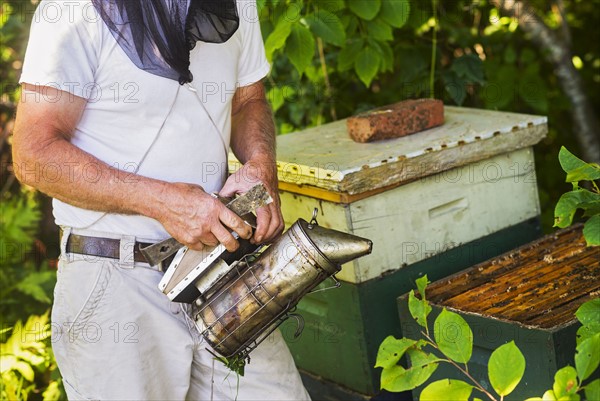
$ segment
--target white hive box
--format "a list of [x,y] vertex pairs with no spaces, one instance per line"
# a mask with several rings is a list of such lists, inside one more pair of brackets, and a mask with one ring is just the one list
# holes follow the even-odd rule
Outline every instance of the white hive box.
[[[540,213],[532,147],[547,134],[547,117],[446,106],[444,125],[411,136],[365,144],[354,143],[347,135],[345,120],[278,137],[277,154],[283,215],[288,226],[299,218],[309,219],[315,206],[319,209],[318,224],[371,239],[374,245],[372,254],[345,265],[337,276],[340,280],[358,284],[406,266],[535,217]],[[237,163],[233,161],[230,167],[235,170]]]

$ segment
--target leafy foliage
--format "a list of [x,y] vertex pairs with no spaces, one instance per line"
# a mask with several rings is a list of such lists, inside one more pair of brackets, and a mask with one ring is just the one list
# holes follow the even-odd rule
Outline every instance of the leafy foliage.
[[[562,147],[559,154],[559,160],[563,169],[567,174],[566,181],[572,184],[573,190],[562,195],[555,208],[555,226],[562,228],[570,226],[578,209],[583,209],[583,217],[590,217],[584,226],[583,234],[587,242],[588,246],[596,246],[600,245],[600,190],[595,181],[600,180],[600,166],[593,163],[587,163],[575,156],[564,147]],[[583,181],[587,181],[591,190],[584,187],[580,183]]]
[[[269,99],[273,102],[279,133],[284,134],[331,121],[373,108],[410,98],[434,96],[447,104],[537,114],[551,115],[548,137],[536,147],[536,166],[541,199],[543,227],[549,232],[553,223],[553,209],[562,192],[558,165],[551,155],[557,153],[561,144],[576,147],[570,113],[571,107],[561,90],[551,65],[545,63],[543,51],[526,37],[513,19],[503,16],[489,2],[455,1],[451,2],[395,0],[368,1],[346,0],[264,0],[259,2],[263,35],[268,43],[278,37],[276,49],[268,46],[267,52],[272,56],[273,68],[267,83]],[[572,44],[575,59],[582,61],[580,72],[596,109],[600,108],[600,53],[590,41],[576,40]],[[595,36],[600,9],[589,2],[564,0],[566,16],[574,38]],[[534,2],[535,12],[551,25],[558,27],[561,17],[557,9],[542,2]],[[288,27],[278,28],[283,19],[289,25],[306,27],[313,37],[286,34]]]
[[216,360],[224,364],[228,369],[234,373],[239,376],[244,376],[245,366],[247,361],[246,358],[248,357],[243,357],[239,355],[235,355],[229,358],[217,355],[209,351],[213,356]]
[[36,248],[35,233],[41,216],[35,198],[35,193],[28,191],[24,191],[20,194],[14,195],[7,193],[3,194],[0,209],[0,282],[0,316],[5,327],[13,324],[19,319],[23,319],[32,314],[41,314],[48,308],[51,303],[50,295],[56,279],[56,272],[49,269],[46,261],[39,260],[40,251]]
[[50,337],[48,313],[39,316],[31,315],[24,325],[19,320],[12,329],[12,335],[4,342],[0,344],[0,376],[2,380],[0,388],[0,399],[7,400],[25,400],[39,399],[45,401],[64,399],[64,393],[61,387],[61,379],[59,375],[50,345]]
[[[425,329],[422,333],[425,340],[417,340],[406,338],[397,339],[392,336],[387,337],[380,346],[375,367],[383,368],[381,376],[381,388],[393,392],[412,390],[427,382],[440,363],[452,364],[469,381],[445,379],[429,383],[422,391],[420,397],[420,401],[449,399],[459,401],[468,401],[474,389],[484,394],[491,400],[500,400],[512,393],[522,379],[526,369],[526,361],[522,353],[513,341],[504,344],[493,351],[488,362],[488,375],[493,389],[499,398],[489,391],[470,374],[467,365],[471,357],[473,345],[473,334],[467,322],[459,315],[445,309],[439,314],[434,323],[434,339],[429,334],[428,323],[423,318],[424,304],[431,308],[425,297],[425,287],[428,282],[427,275],[417,280],[417,285],[422,298],[418,300],[411,291],[411,295],[419,302],[409,300],[409,310],[414,319]],[[600,378],[583,385],[583,383],[597,371],[600,361],[600,299],[594,299],[583,304],[575,314],[583,326],[578,331],[578,343],[575,358],[575,368],[569,365],[556,372],[553,389],[547,391],[542,398],[531,398],[526,401],[547,401],[551,400],[578,401],[582,391],[588,400],[596,400],[600,394]],[[408,355],[409,368],[402,367],[399,363],[403,355]],[[448,336],[447,331],[454,334]]]

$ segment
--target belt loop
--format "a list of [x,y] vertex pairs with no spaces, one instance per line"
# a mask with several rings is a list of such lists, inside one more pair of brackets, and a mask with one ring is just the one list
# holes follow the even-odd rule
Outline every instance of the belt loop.
[[68,256],[66,248],[68,241],[69,238],[71,234],[72,228],[67,226],[61,226],[60,239],[60,249],[61,255],[69,260],[69,256]]
[[135,240],[136,240],[135,236],[122,236],[120,242],[119,261],[121,266],[127,268],[133,268],[135,263],[134,256]]

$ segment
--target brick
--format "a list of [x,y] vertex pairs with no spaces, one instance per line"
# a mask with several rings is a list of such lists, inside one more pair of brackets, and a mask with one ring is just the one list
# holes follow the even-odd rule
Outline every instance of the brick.
[[442,100],[428,99],[416,99],[414,100],[408,100],[371,110],[367,112],[348,118],[347,123],[347,129],[350,136],[354,141],[362,143],[406,136],[431,128],[442,125],[444,121],[444,108]]

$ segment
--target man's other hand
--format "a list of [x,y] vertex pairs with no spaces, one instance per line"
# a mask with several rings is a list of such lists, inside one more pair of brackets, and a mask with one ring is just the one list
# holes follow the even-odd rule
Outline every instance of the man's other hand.
[[277,184],[276,169],[272,162],[264,162],[251,160],[246,163],[235,173],[228,178],[224,186],[220,192],[220,196],[229,197],[246,192],[259,183],[263,183],[273,199],[273,202],[256,210],[257,220],[257,227],[251,242],[257,244],[270,242],[277,238],[282,232],[284,227],[283,217],[281,213],[280,202]]
[[239,243],[230,232],[235,231],[241,238],[250,239],[252,235],[252,228],[216,198],[206,193],[200,186],[182,183],[168,184],[164,193],[165,197],[161,202],[163,206],[162,211],[156,218],[175,239],[194,250],[201,250],[205,246],[215,246],[220,243],[224,245],[228,251],[233,252],[239,247]]

